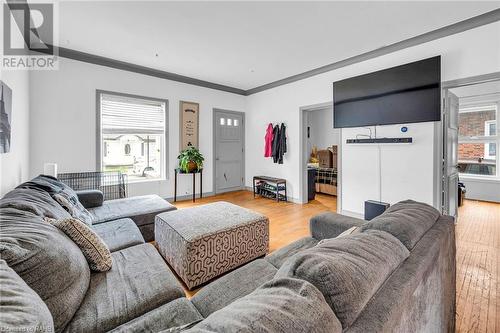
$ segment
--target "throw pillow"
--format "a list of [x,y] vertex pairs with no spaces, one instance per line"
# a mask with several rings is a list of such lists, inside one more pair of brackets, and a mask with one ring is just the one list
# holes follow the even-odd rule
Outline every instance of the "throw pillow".
[[45,220],[62,231],[79,247],[86,259],[91,270],[99,272],[102,272],[110,270],[112,266],[112,259],[110,250],[100,237],[87,225],[78,219],[73,218],[63,219],[60,220],[50,219]]
[[92,225],[93,219],[92,215],[88,212],[78,200],[68,195],[64,192],[57,193],[53,197],[72,217],[81,221],[88,225]]

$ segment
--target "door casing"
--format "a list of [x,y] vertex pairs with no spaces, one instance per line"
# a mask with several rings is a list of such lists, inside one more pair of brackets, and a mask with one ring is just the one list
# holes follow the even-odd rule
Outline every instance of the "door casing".
[[[442,114],[443,118],[445,114],[446,101],[445,100],[449,89],[488,82],[500,80],[500,72],[494,72],[475,76],[442,82],[441,87],[442,91],[441,94],[443,102],[442,109],[443,110]],[[443,181],[446,175],[443,169],[445,162],[447,159],[446,153],[444,148],[447,143],[446,131],[444,129],[445,124],[442,117],[442,124],[437,131],[439,135],[437,136],[441,141],[439,147],[438,156],[442,159],[439,167],[438,184],[437,193],[442,213],[446,213],[444,211],[445,199]]]
[[458,210],[458,156],[458,118],[459,104],[458,97],[453,94],[448,90],[446,90],[444,96],[444,111],[442,116],[443,138],[442,181],[442,211],[444,214],[452,216],[456,218]]

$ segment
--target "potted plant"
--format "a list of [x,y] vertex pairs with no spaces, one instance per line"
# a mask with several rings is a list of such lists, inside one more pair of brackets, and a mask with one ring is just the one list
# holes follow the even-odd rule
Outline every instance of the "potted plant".
[[179,163],[179,167],[181,172],[190,173],[196,171],[198,171],[203,168],[203,164],[204,158],[197,148],[191,146],[186,149],[182,151],[178,157]]

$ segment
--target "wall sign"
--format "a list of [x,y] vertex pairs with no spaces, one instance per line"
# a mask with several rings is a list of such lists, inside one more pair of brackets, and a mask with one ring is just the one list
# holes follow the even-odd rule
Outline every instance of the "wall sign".
[[192,102],[180,101],[180,149],[181,151],[191,146],[198,148],[199,144],[199,104]]

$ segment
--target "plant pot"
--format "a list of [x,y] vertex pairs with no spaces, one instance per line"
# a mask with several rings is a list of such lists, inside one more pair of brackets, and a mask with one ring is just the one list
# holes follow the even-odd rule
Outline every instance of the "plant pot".
[[197,170],[197,164],[195,162],[191,161],[190,160],[187,164],[187,168],[189,173],[193,172]]

